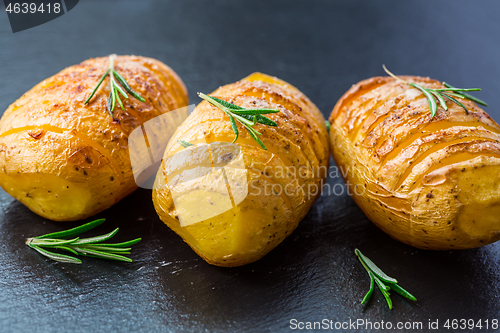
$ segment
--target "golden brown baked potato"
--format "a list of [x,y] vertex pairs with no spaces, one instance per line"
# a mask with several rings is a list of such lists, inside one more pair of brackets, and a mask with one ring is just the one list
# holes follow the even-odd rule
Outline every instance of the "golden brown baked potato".
[[[487,113],[468,100],[459,100],[470,110],[468,115],[462,107],[448,101],[448,112],[439,107],[436,117],[432,118],[427,98],[418,90],[389,77],[375,77],[356,84],[338,101],[330,117],[331,126],[330,133],[332,154],[338,166],[342,168],[354,199],[371,221],[395,239],[419,248],[440,250],[473,248],[500,240],[500,128]],[[429,88],[444,88],[440,82],[427,78],[408,76],[402,78]]]
[[[231,144],[235,136],[228,117],[223,111],[205,101],[199,104],[195,110],[177,130],[168,144],[153,192],[153,202],[161,220],[185,240],[208,263],[220,266],[238,266],[256,261],[274,248],[295,229],[320,193],[329,162],[328,138],[323,116],[312,102],[296,88],[281,80],[259,73],[254,73],[241,81],[221,87],[211,95],[244,108],[273,108],[281,111],[267,116],[277,123],[276,127],[259,124],[255,125],[267,150],[262,149],[239,123],[239,137],[235,144]],[[176,140],[183,140],[194,145],[184,148]]]
[[70,67],[43,81],[22,96],[6,110],[0,121],[0,186],[6,191],[36,213],[46,218],[58,221],[82,219],[95,214],[109,207],[136,189],[129,156],[127,137],[133,130],[148,120],[167,112],[187,105],[188,99],[185,86],[175,72],[158,60],[135,56],[117,56],[115,60],[115,68],[146,101],[142,102],[133,98],[123,99],[125,111],[116,106],[111,118],[106,106],[109,93],[109,75],[104,81],[88,105],[83,104],[108,67],[109,57],[91,59]]

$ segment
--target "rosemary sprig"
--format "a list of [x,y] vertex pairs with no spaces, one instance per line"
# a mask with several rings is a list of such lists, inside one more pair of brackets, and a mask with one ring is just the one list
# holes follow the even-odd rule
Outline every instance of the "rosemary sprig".
[[133,262],[130,258],[123,256],[125,254],[130,254],[131,246],[139,242],[140,238],[125,242],[112,244],[106,243],[100,243],[113,237],[118,232],[119,228],[117,228],[111,232],[101,236],[86,238],[71,238],[98,226],[103,223],[106,219],[99,219],[77,227],[67,230],[30,238],[26,239],[26,244],[41,254],[53,260],[66,263],[82,264],[82,261],[74,257],[49,251],[46,249],[57,249],[65,251],[75,255],[79,255],[128,262]]
[[379,268],[368,258],[361,253],[358,249],[355,249],[355,253],[363,266],[367,272],[370,278],[370,289],[364,297],[361,304],[365,304],[370,298],[373,292],[375,284],[376,284],[383,295],[384,296],[389,307],[392,311],[393,306],[389,291],[392,290],[404,297],[415,302],[417,299],[407,291],[398,285],[398,281],[394,278],[390,277],[386,274]]
[[236,120],[243,125],[253,139],[265,150],[268,150],[258,136],[262,134],[255,130],[253,127],[256,123],[260,123],[264,125],[273,126],[277,126],[277,123],[262,115],[264,114],[277,113],[281,111],[277,109],[261,108],[247,109],[206,94],[198,93],[199,97],[207,101],[214,106],[224,111],[229,118],[232,129],[235,134],[235,139],[231,142],[233,143],[238,139],[239,131],[236,122]]
[[180,139],[176,141],[183,147],[186,148],[190,146],[193,146],[193,144],[183,140]]
[[455,98],[470,100],[484,106],[488,106],[487,103],[465,92],[476,91],[480,91],[480,88],[470,88],[466,89],[462,88],[456,88],[443,81],[443,85],[447,88],[435,89],[427,88],[415,83],[408,82],[398,77],[391,72],[383,64],[383,67],[386,73],[398,81],[405,83],[421,91],[428,100],[431,112],[431,116],[434,117],[437,113],[437,101],[446,112],[448,109],[445,98],[449,100],[463,108],[467,114],[469,113],[468,109],[458,100]]
[[[104,74],[99,80],[97,85],[85,101],[84,104],[87,104],[91,99],[106,77],[110,74],[110,94],[108,98],[107,108],[110,115],[113,117],[113,111],[115,107],[117,101],[123,111],[125,110],[122,102],[120,98],[120,93],[124,98],[128,99],[127,93],[131,95],[142,102],[145,102],[145,100],[141,95],[134,91],[132,89],[125,79],[114,69],[114,59],[116,55],[109,55],[109,66],[107,70]],[[117,80],[120,84],[118,86]]]

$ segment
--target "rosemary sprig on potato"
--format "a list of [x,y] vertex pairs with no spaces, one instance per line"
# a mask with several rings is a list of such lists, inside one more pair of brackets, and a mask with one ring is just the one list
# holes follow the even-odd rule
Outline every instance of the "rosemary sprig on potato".
[[456,88],[443,81],[443,85],[447,88],[436,89],[426,88],[416,83],[408,82],[391,73],[383,64],[384,71],[390,76],[399,81],[407,84],[421,91],[428,100],[431,111],[431,116],[434,117],[437,113],[437,101],[446,112],[448,109],[445,98],[449,100],[463,108],[467,114],[469,113],[467,107],[456,98],[470,100],[484,106],[488,106],[487,103],[465,92],[476,91],[481,91],[481,88]]
[[357,249],[355,249],[355,253],[364,268],[367,272],[370,278],[370,289],[364,297],[361,304],[365,304],[370,298],[372,294],[374,289],[375,283],[385,298],[390,309],[392,310],[393,306],[389,291],[393,290],[397,293],[406,298],[415,302],[417,299],[407,291],[398,285],[398,281],[394,278],[390,277],[377,267],[370,259],[365,256]]
[[220,99],[218,98],[201,93],[198,93],[199,97],[207,101],[214,106],[222,110],[229,117],[232,129],[235,134],[235,139],[231,142],[233,143],[238,139],[239,131],[237,127],[236,120],[243,125],[253,139],[265,150],[268,150],[263,143],[258,137],[261,133],[255,130],[253,127],[256,123],[260,123],[264,125],[273,126],[277,126],[277,123],[262,115],[264,114],[277,113],[281,111],[277,109],[261,108],[253,108],[247,109]]
[[[114,68],[114,59],[116,55],[109,55],[109,66],[107,70],[99,80],[97,85],[85,101],[84,104],[87,104],[91,99],[106,77],[110,74],[110,94],[108,98],[107,108],[110,115],[113,117],[113,111],[117,101],[123,111],[125,109],[123,103],[120,98],[120,93],[124,98],[128,99],[128,93],[141,102],[145,102],[145,99],[139,94],[133,90],[125,79]],[[118,86],[117,80],[120,84]]]
[[109,233],[99,236],[87,238],[74,237],[100,225],[106,220],[104,219],[99,219],[83,225],[67,230],[30,238],[25,241],[27,245],[41,254],[53,260],[66,263],[82,264],[80,259],[70,256],[49,251],[48,249],[60,250],[68,252],[74,255],[79,255],[104,259],[129,262],[133,260],[123,255],[130,254],[130,246],[139,242],[141,238],[121,243],[101,243],[113,237],[119,231],[119,227]]

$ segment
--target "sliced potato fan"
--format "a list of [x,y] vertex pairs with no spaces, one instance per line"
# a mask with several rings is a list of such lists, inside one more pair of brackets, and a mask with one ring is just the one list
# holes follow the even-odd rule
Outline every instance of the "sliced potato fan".
[[179,127],[167,146],[161,167],[157,175],[153,198],[155,207],[162,221],[178,234],[202,257],[209,263],[220,266],[237,266],[256,261],[275,247],[295,229],[321,191],[327,172],[329,158],[327,133],[322,115],[313,103],[296,88],[279,79],[255,72],[241,81],[221,87],[210,95],[243,108],[254,108],[279,109],[278,113],[266,114],[277,126],[256,123],[253,128],[260,133],[259,137],[266,150],[251,136],[246,128],[238,123],[239,136],[234,144],[235,133],[228,116],[225,112],[206,101],[201,102],[184,123]]
[[[383,230],[396,239],[419,248],[440,250],[473,248],[500,240],[500,128],[487,113],[469,100],[459,99],[468,110],[448,100],[446,111],[439,106],[436,117],[432,117],[428,100],[420,90],[389,77],[375,77],[356,84],[338,101],[330,118],[331,151],[338,166],[345,169],[346,181],[352,188],[354,199],[372,221]],[[406,76],[401,79],[434,89],[445,88],[440,82],[427,78]]]

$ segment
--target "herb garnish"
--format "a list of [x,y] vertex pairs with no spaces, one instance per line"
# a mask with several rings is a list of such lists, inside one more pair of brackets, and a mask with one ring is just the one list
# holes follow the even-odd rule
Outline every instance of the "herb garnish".
[[392,77],[399,81],[407,84],[415,88],[420,90],[425,96],[428,100],[431,111],[431,116],[434,117],[437,112],[437,100],[442,107],[446,112],[448,109],[444,97],[463,108],[467,114],[469,113],[468,109],[459,101],[455,98],[458,98],[470,100],[484,106],[488,106],[487,103],[465,92],[472,91],[480,91],[480,88],[472,88],[466,89],[460,88],[456,88],[450,85],[445,82],[441,83],[447,88],[437,89],[425,88],[419,84],[413,83],[408,82],[398,77],[392,73],[383,65],[385,72]]
[[118,232],[119,227],[107,234],[101,236],[86,238],[82,238],[62,239],[73,237],[100,225],[106,220],[104,219],[99,219],[77,227],[67,230],[30,238],[26,239],[26,244],[37,251],[41,254],[53,260],[68,263],[82,264],[81,260],[71,256],[50,252],[45,248],[62,250],[77,255],[128,262],[133,262],[130,258],[123,256],[125,254],[130,254],[130,246],[139,242],[142,238],[138,238],[127,242],[110,244],[100,243],[113,237]]
[[194,146],[193,144],[183,140],[180,139],[176,141],[183,147],[186,148],[190,146]]
[[277,126],[277,123],[262,115],[264,114],[277,113],[281,111],[277,109],[260,108],[250,109],[244,108],[214,97],[202,93],[198,93],[199,97],[209,102],[209,103],[225,112],[229,117],[232,129],[235,134],[235,139],[231,142],[233,143],[238,139],[239,133],[235,119],[239,121],[246,129],[252,138],[265,150],[268,150],[258,137],[258,135],[263,135],[253,128],[256,123],[260,123],[264,125],[273,126]]
[[373,292],[375,283],[377,285],[385,298],[390,309],[392,310],[393,306],[390,296],[389,290],[393,290],[397,293],[410,300],[414,301],[418,300],[407,291],[398,285],[398,281],[395,279],[387,275],[374,264],[370,259],[365,256],[357,249],[355,249],[355,253],[364,268],[367,272],[370,278],[370,289],[364,297],[361,303],[362,304],[366,303],[370,298]]
[[[111,85],[110,94],[108,98],[107,108],[109,113],[113,118],[113,111],[115,107],[117,101],[121,108],[125,110],[122,102],[120,98],[119,94],[122,94],[124,98],[128,99],[127,92],[135,98],[142,102],[145,102],[145,100],[141,95],[134,91],[132,89],[125,79],[114,69],[114,59],[116,55],[109,55],[109,66],[107,70],[104,74],[100,79],[97,85],[89,96],[86,100],[84,104],[88,103],[102,83],[108,74],[110,74],[110,87]],[[120,83],[122,87],[120,87],[116,81]]]

